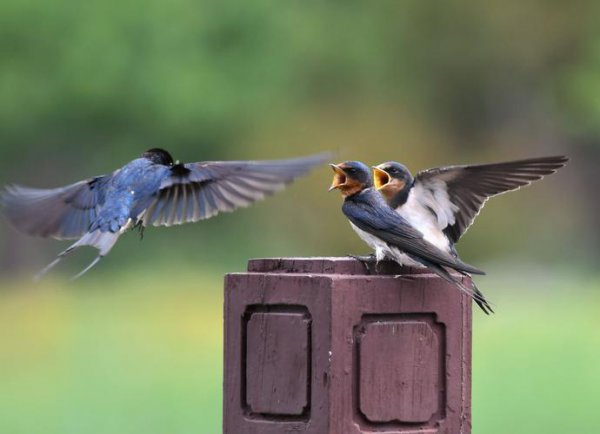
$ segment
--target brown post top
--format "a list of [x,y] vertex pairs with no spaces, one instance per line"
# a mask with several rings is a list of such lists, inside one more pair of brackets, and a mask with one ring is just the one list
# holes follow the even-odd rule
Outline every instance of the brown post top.
[[392,275],[425,274],[431,274],[431,272],[424,268],[404,267],[399,265],[395,262],[387,260],[380,261],[376,268],[374,262],[368,270],[364,264],[352,257],[297,257],[287,258],[258,258],[249,260],[247,270],[248,272],[302,274],[305,273],[312,274],[367,275]]
[[381,261],[376,270],[350,257],[324,258],[266,258],[249,260],[247,272],[228,274],[225,279],[224,332],[224,434],[470,434],[471,338],[471,300],[452,285],[425,269],[402,267],[391,261]]

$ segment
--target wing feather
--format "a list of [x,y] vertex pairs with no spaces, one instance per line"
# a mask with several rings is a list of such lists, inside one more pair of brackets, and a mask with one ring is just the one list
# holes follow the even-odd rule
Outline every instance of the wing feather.
[[206,219],[214,216],[221,212],[231,212],[238,208],[245,207],[282,189],[298,177],[306,174],[313,168],[329,160],[330,154],[317,154],[309,157],[275,161],[243,161],[191,163],[174,165],[169,174],[163,181],[155,198],[144,213],[143,225],[167,226]]
[[96,216],[99,208],[104,202],[104,188],[112,175],[105,175],[92,178],[59,188],[51,189],[38,189],[15,185],[7,186],[0,194],[0,210],[16,228],[28,234],[59,239],[73,239],[81,237],[89,228]]
[[420,185],[427,189],[434,191],[444,188],[450,202],[456,206],[453,210],[455,220],[443,228],[452,242],[457,242],[470,226],[489,198],[510,191],[516,190],[557,171],[566,164],[568,158],[564,156],[546,157],[491,164],[452,166],[430,169],[418,173],[415,178],[415,186]]

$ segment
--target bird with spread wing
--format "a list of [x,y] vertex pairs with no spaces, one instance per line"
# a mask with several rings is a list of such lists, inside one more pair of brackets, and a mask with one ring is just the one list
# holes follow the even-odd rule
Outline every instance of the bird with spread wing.
[[405,166],[396,162],[389,162],[373,167],[373,179],[368,168],[362,162],[350,161],[331,165],[335,173],[331,189],[339,189],[344,197],[343,211],[355,232],[375,251],[374,256],[377,261],[387,257],[402,265],[429,269],[470,296],[486,314],[493,311],[489,303],[472,281],[470,288],[464,284],[461,277],[484,272],[460,260],[454,245],[469,227],[489,197],[522,187],[553,173],[564,165],[568,160],[564,155],[483,165],[451,166],[422,171],[413,177]]
[[82,271],[73,278],[78,278],[90,269],[111,250],[121,235],[130,228],[153,226],[171,226],[210,218],[222,212],[231,212],[238,208],[245,207],[282,189],[291,182],[327,160],[330,154],[320,154],[302,158],[273,161],[214,161],[183,164],[175,161],[166,150],[155,148],[145,152],[138,158],[109,174],[88,179],[63,187],[52,189],[37,189],[14,185],[7,186],[0,194],[0,210],[17,229],[28,234],[59,239],[79,239],[36,275],[39,279],[67,255],[82,246],[91,246],[99,251],[98,256]]

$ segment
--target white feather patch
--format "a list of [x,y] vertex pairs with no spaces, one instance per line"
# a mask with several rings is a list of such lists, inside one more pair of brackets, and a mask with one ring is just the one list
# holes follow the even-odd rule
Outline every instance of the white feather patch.
[[407,201],[396,210],[408,223],[423,234],[423,238],[445,252],[450,252],[450,242],[442,230],[448,226],[455,223],[454,212],[459,209],[450,200],[446,188],[446,184],[442,181],[435,181],[429,184],[427,188],[420,184],[416,184],[410,191]]
[[422,263],[417,262],[404,253],[398,248],[392,247],[389,252],[388,256],[394,259],[397,263],[401,265],[406,266],[417,268],[426,268]]
[[424,268],[423,265],[415,261],[396,247],[392,247],[382,240],[357,227],[357,226],[350,222],[353,229],[365,243],[371,247],[374,251],[377,261],[380,261],[387,257],[387,258],[392,259],[400,265],[418,268]]
[[380,239],[359,228],[351,222],[350,223],[351,227],[366,244],[373,249],[376,257],[376,261],[380,261],[385,258],[386,254],[390,252],[388,245]]

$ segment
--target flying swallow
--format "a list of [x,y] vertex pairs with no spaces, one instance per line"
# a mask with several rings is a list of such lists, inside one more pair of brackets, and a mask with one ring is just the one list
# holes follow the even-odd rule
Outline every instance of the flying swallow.
[[377,262],[387,257],[402,265],[429,269],[473,298],[485,313],[493,312],[482,293],[474,286],[470,289],[462,283],[462,278],[452,274],[452,270],[464,276],[471,274],[486,274],[482,271],[461,261],[458,256],[441,249],[424,238],[423,234],[389,206],[381,194],[374,188],[369,167],[360,162],[349,161],[339,164],[330,164],[335,173],[330,190],[338,189],[344,197],[342,210],[356,233],[374,250]]
[[67,255],[82,246],[92,246],[100,252],[92,263],[73,278],[78,278],[90,269],[111,250],[120,236],[131,227],[169,226],[211,218],[221,212],[230,212],[264,198],[282,189],[296,178],[306,174],[314,167],[326,161],[328,154],[320,154],[302,158],[274,161],[240,161],[183,163],[175,162],[169,153],[163,149],[155,148],[145,152],[138,158],[109,174],[91,178],[63,187],[52,189],[35,189],[16,185],[8,186],[0,193],[0,210],[16,228],[28,234],[59,239],[80,239],[63,252],[37,275],[39,279]]
[[414,178],[405,166],[396,162],[389,162],[373,167],[374,184],[390,206],[413,227],[421,232],[425,239],[440,249],[450,253],[456,254],[454,245],[471,225],[485,203],[490,197],[520,188],[555,172],[566,164],[568,158],[564,156],[547,157],[488,164],[452,166],[428,169],[417,173]]

